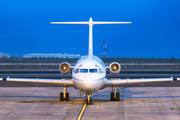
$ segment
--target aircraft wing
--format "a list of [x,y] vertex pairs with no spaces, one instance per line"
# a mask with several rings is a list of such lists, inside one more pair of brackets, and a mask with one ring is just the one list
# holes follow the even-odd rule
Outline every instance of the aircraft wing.
[[114,85],[125,84],[140,83],[153,82],[157,82],[172,81],[176,81],[180,80],[180,78],[174,77],[170,77],[172,78],[148,78],[134,79],[107,79],[105,82],[106,87],[108,85]]
[[8,78],[0,78],[0,81],[7,81],[22,82],[27,82],[40,83],[44,83],[53,84],[66,85],[64,86],[68,85],[73,86],[74,84],[72,79],[45,79],[31,78],[12,78],[6,77]]

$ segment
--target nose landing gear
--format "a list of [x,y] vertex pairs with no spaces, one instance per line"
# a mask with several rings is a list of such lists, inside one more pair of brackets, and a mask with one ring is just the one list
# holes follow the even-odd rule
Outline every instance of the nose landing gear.
[[86,101],[85,101],[87,105],[92,105],[92,99],[89,98],[92,96],[92,93],[86,93]]

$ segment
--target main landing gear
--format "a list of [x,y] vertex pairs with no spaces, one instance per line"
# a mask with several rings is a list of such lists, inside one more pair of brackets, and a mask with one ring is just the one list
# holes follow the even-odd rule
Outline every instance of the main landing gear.
[[92,105],[92,99],[89,98],[92,96],[92,93],[86,93],[86,101],[85,101],[87,105]]
[[65,87],[63,87],[63,92],[60,93],[60,101],[65,101],[63,100],[68,101],[69,101],[69,93],[67,92],[66,91],[67,88]]
[[112,87],[112,91],[114,90],[115,91],[110,93],[112,94],[109,96],[111,96],[110,99],[112,101],[120,101],[120,96],[119,92],[116,92],[116,87]]

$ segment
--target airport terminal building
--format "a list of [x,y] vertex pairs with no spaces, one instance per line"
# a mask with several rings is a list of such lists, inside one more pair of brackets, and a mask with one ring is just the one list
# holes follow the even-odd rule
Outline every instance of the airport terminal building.
[[51,53],[47,54],[41,53],[34,53],[30,54],[27,54],[23,55],[23,58],[79,58],[82,56],[79,54],[74,54],[60,53]]
[[5,57],[9,57],[7,58],[12,57],[8,55],[1,52],[0,53],[0,58]]

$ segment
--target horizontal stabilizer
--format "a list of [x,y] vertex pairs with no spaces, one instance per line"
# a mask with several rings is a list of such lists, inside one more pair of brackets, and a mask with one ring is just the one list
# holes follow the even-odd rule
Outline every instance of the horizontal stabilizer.
[[89,24],[89,22],[50,22],[50,24]]
[[[95,22],[93,21],[92,23],[93,25],[98,24],[130,24],[133,22]],[[50,22],[50,24],[87,24],[88,26],[89,22]]]
[[93,24],[131,24],[133,22],[93,22]]

